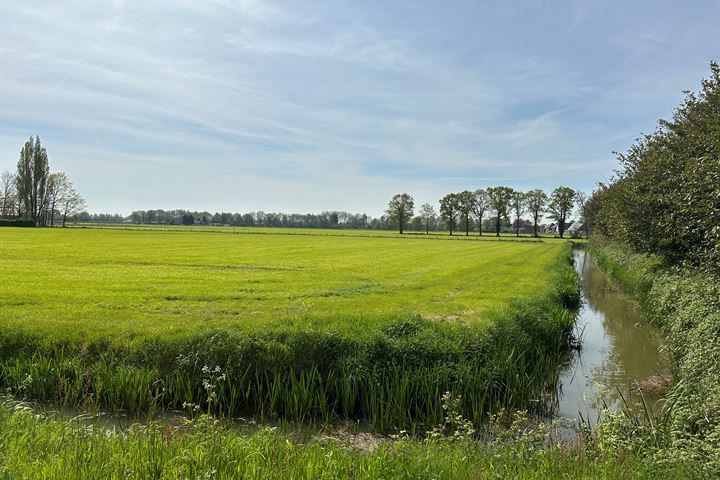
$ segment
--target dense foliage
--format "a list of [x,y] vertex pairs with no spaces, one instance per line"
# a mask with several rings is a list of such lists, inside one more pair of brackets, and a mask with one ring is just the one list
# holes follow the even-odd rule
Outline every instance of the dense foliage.
[[685,264],[720,273],[720,68],[717,63],[711,63],[711,77],[703,81],[699,94],[687,93],[684,103],[676,109],[670,121],[660,121],[657,131],[643,137],[626,153],[618,156],[623,168],[610,184],[601,187],[591,198],[589,209],[596,231],[613,240],[628,244],[639,251],[657,254],[672,264]]

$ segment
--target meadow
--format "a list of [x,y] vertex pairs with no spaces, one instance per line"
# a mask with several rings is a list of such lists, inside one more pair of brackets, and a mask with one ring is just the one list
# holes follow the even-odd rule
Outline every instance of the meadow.
[[0,230],[3,260],[0,266],[0,384],[20,397],[138,413],[160,408],[193,408],[228,415],[248,414],[311,421],[339,417],[368,420],[377,430],[420,429],[436,424],[443,416],[440,398],[447,390],[463,396],[463,412],[478,423],[492,411],[505,407],[527,407],[549,386],[573,324],[568,309],[578,301],[577,278],[569,262],[570,244],[557,241],[434,241],[405,237],[306,234],[266,231],[233,235],[184,229],[5,229]]

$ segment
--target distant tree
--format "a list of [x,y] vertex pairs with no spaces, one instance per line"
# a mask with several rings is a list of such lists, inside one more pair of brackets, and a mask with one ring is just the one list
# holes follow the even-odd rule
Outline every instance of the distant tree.
[[548,198],[545,192],[540,189],[534,189],[526,193],[526,203],[529,210],[533,217],[533,222],[534,236],[538,237],[538,223],[547,202]]
[[521,220],[521,216],[525,213],[526,205],[526,200],[527,198],[525,193],[520,191],[513,191],[511,198],[511,207],[515,215],[516,237],[519,237],[520,224]]
[[182,217],[182,224],[187,226],[189,225],[193,225],[195,220],[193,215],[191,214],[183,214]]
[[62,215],[62,227],[66,226],[67,217],[79,214],[86,206],[85,202],[81,195],[76,191],[72,182],[68,179],[64,185],[60,195],[59,196],[56,204]]
[[23,146],[17,166],[16,185],[20,214],[30,219],[37,225],[40,225],[44,214],[48,197],[46,192],[49,173],[49,163],[46,150],[41,144],[40,139],[36,136],[33,140],[32,136]]
[[0,174],[0,196],[2,204],[1,205],[0,216],[3,218],[7,218],[13,215],[15,211],[16,199],[15,177],[11,172],[5,171]]
[[436,216],[436,213],[433,206],[429,203],[424,203],[421,207],[419,215],[424,222],[426,229],[426,234],[429,234],[431,224],[434,224]]
[[329,220],[330,226],[335,227],[337,226],[339,222],[339,218],[337,212],[331,212],[328,218],[329,218]]
[[573,206],[575,199],[576,193],[572,188],[566,187],[558,187],[553,192],[550,197],[547,209],[550,213],[550,217],[557,221],[558,225],[558,231],[561,238],[563,238],[568,217],[572,211]]
[[500,236],[501,221],[508,218],[510,205],[513,193],[513,189],[505,186],[499,186],[497,187],[491,187],[486,190],[488,196],[489,204],[495,215],[495,224],[496,236]]
[[413,215],[414,209],[414,200],[409,194],[405,193],[397,194],[389,201],[386,212],[391,224],[398,226],[400,235],[404,233],[404,226]]
[[419,216],[414,216],[410,222],[410,226],[409,228],[414,231],[422,231],[422,230],[424,226],[424,222],[423,218]]
[[468,237],[471,223],[470,217],[473,212],[474,207],[475,203],[475,196],[473,192],[466,190],[457,194],[457,201],[458,211],[459,215],[463,218],[465,226],[466,235]]
[[452,193],[444,196],[440,201],[440,214],[451,236],[456,225],[457,217],[459,212],[458,203],[459,203],[458,194]]
[[485,211],[489,208],[489,200],[486,191],[482,189],[477,189],[474,193],[473,213],[477,219],[479,236],[482,236],[482,229],[483,219]]
[[70,180],[64,172],[55,172],[48,175],[46,192],[47,198],[46,202],[47,206],[46,212],[46,219],[44,223],[52,228],[54,225],[54,219],[57,205],[62,202],[64,197],[71,186]]
[[579,220],[582,224],[582,228],[585,233],[585,237],[588,238],[589,237],[588,224],[588,217],[587,213],[588,207],[588,201],[589,199],[587,194],[578,190],[575,195],[575,202],[577,206],[580,219]]

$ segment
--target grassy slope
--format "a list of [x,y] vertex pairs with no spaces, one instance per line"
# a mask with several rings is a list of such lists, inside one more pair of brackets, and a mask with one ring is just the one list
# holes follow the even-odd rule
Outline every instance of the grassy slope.
[[[489,242],[435,242],[411,240],[269,235],[214,235],[209,233],[7,229],[0,232],[7,257],[0,272],[3,284],[0,345],[0,382],[19,396],[141,412],[159,406],[179,408],[187,401],[228,414],[256,413],[303,419],[336,415],[367,418],[380,430],[435,424],[442,415],[440,396],[449,389],[463,396],[465,414],[477,422],[489,411],[503,407],[526,406],[551,379],[572,320],[562,306],[577,300],[577,279],[568,261],[568,244]],[[225,375],[221,382],[203,369],[217,366]]]

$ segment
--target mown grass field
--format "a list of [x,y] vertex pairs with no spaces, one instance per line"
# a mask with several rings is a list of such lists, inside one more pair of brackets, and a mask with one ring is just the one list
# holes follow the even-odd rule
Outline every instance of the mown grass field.
[[6,326],[20,326],[56,336],[99,337],[125,339],[156,336],[165,337],[223,328],[253,331],[312,329],[339,331],[373,329],[391,319],[416,314],[434,321],[486,323],[512,298],[527,296],[544,288],[544,271],[558,257],[562,244],[491,242],[474,243],[342,237],[267,235],[216,235],[205,233],[106,230],[42,229],[0,229],[3,260],[0,270],[0,322]]
[[194,404],[208,411],[226,414],[254,414],[303,420],[329,417],[364,418],[380,430],[435,425],[443,416],[440,398],[446,390],[463,396],[464,412],[474,421],[480,421],[488,412],[501,407],[527,406],[551,380],[573,320],[565,308],[577,301],[577,278],[569,262],[569,244],[560,242],[436,241],[402,238],[275,234],[271,231],[233,235],[184,230],[46,229],[4,229],[0,230],[3,260],[0,269],[0,383],[18,396],[137,412]]

